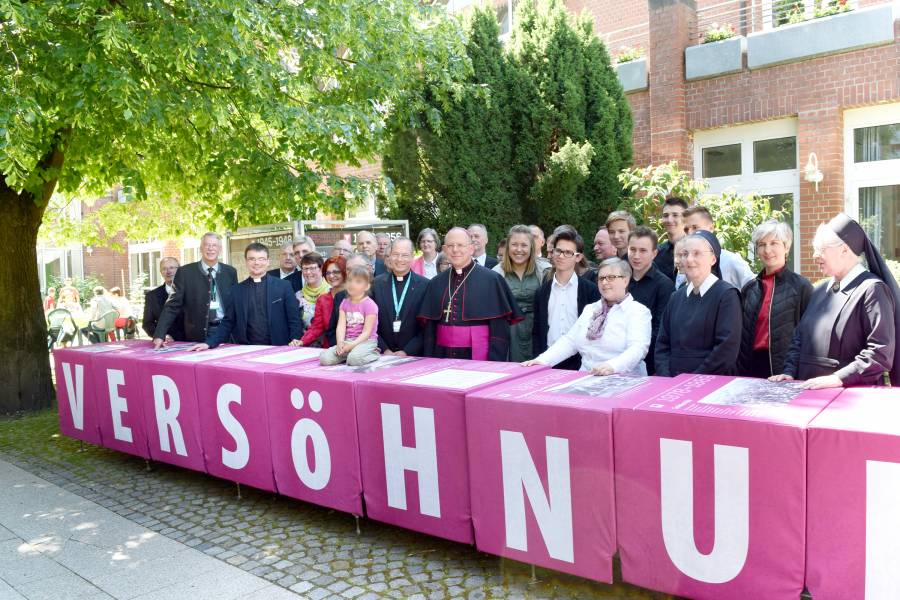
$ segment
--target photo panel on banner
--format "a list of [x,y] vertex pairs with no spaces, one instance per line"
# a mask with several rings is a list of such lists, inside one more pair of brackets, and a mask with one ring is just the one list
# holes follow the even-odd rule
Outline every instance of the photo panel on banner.
[[900,597],[900,391],[896,388],[852,388],[846,390],[810,423],[808,432],[807,555],[807,587],[815,600],[890,599]]
[[315,348],[281,346],[267,347],[258,351],[223,357],[204,362],[195,372],[203,456],[207,471],[211,475],[271,492],[276,491],[271,453],[265,377],[267,372],[290,366],[303,365],[309,367],[317,363],[321,349]]
[[140,361],[141,387],[141,399],[150,456],[154,460],[199,471],[206,472],[202,449],[199,412],[195,374],[195,369],[212,361],[267,349],[270,346],[236,345],[223,345],[214,349],[198,352],[183,352],[155,354]]
[[361,462],[367,516],[373,519],[459,542],[474,543],[471,519],[466,432],[465,395],[483,387],[521,377],[534,372],[516,363],[508,363],[454,359],[419,359],[356,382],[356,398]]
[[681,375],[673,381],[668,390],[631,410],[614,411],[614,436],[617,531],[623,581],[643,587],[695,599],[765,598],[769,600],[796,600],[803,589],[806,527],[806,425],[842,391],[838,388],[804,392],[797,382],[773,383],[766,380],[704,375]]
[[536,372],[530,370],[527,376],[470,393],[466,400],[466,411],[472,514],[478,550],[611,584],[616,547],[612,423],[613,408],[631,408],[670,387],[671,379],[653,377],[595,376],[583,371],[551,370]]

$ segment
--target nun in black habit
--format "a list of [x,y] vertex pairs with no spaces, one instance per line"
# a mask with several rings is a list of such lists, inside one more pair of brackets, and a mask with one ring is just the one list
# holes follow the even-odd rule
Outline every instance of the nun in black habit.
[[721,279],[719,267],[721,247],[715,235],[706,231],[699,231],[686,237],[682,249],[681,266],[687,278],[686,285],[674,291],[663,313],[655,349],[656,376],[674,376],[685,373],[729,375],[734,373],[740,347],[742,320],[740,294],[736,287]]
[[[808,389],[839,387],[900,384],[900,353],[895,352],[900,318],[898,300],[900,291],[883,258],[858,223],[842,212],[826,224],[820,225],[813,241],[814,259],[824,274],[832,277],[815,288],[808,307],[797,328],[785,361],[784,374],[769,377],[771,381],[805,380],[804,387]],[[862,263],[864,257],[868,271]]]

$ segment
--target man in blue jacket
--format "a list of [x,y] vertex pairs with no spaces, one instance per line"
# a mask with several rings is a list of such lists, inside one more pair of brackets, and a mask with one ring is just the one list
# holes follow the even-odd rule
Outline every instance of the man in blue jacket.
[[191,350],[202,350],[215,347],[233,337],[238,344],[281,345],[297,345],[303,333],[300,307],[289,282],[267,275],[266,271],[269,265],[268,248],[261,243],[250,243],[245,250],[245,260],[250,276],[233,289],[231,301],[227,307],[225,316],[221,324],[203,343],[195,345]]

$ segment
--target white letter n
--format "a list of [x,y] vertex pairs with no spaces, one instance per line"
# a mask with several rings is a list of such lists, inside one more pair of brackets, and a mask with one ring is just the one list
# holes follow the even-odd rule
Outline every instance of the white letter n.
[[508,547],[527,552],[527,531],[525,513],[525,495],[527,495],[549,555],[553,558],[574,563],[572,512],[568,439],[546,436],[546,457],[549,493],[545,494],[543,485],[522,433],[500,430],[506,541]]
[[714,444],[714,547],[708,555],[698,553],[694,539],[693,464],[692,442],[660,438],[660,447],[662,532],[666,549],[674,565],[686,575],[699,581],[718,584],[729,581],[740,573],[746,560],[749,541],[749,453],[747,448]]

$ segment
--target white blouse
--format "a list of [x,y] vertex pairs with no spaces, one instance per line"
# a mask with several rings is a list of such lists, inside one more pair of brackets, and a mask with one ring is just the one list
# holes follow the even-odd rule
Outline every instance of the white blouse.
[[602,300],[586,306],[578,319],[571,329],[534,360],[544,364],[555,365],[578,352],[582,358],[581,370],[586,371],[605,363],[612,367],[617,374],[636,375],[641,376],[647,374],[644,358],[648,352],[651,336],[651,313],[645,306],[634,300],[629,293],[623,301],[610,308],[601,338],[597,340],[587,340],[587,332],[595,312],[600,306]]

